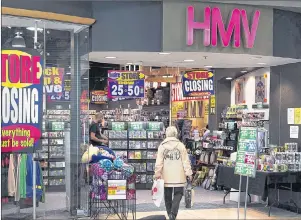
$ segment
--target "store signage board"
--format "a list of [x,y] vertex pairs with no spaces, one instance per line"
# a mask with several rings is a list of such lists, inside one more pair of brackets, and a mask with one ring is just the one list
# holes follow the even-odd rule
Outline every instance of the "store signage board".
[[244,47],[249,49],[254,47],[255,40],[260,18],[260,11],[256,10],[251,21],[249,21],[246,9],[240,9],[236,8],[231,11],[228,26],[224,22],[226,18],[223,18],[220,8],[216,7],[204,7],[204,21],[195,21],[195,10],[193,6],[187,6],[187,27],[186,44],[189,46],[193,45],[194,41],[194,30],[203,30],[203,45],[216,47],[220,38],[223,47],[229,47],[232,39],[233,39],[233,48],[240,48],[242,43],[241,44],[241,39],[244,38]]
[[124,71],[110,70],[112,71],[108,71],[108,98],[112,99],[113,98],[119,97],[140,98],[144,98],[145,88],[145,76],[142,72],[138,71]]
[[67,90],[65,90],[64,74],[64,68],[52,67],[46,67],[44,73],[44,91],[47,95],[47,100],[50,101],[69,101],[70,99],[70,88],[67,88]]
[[131,130],[144,130],[145,128],[145,123],[143,122],[128,122],[128,129]]
[[208,98],[212,95],[214,95],[214,76],[213,72],[204,70],[193,70],[189,71],[185,71],[182,77],[183,95],[185,97],[204,97]]
[[126,200],[127,193],[126,192],[127,181],[125,180],[108,180],[108,188],[107,199],[110,200]]
[[256,175],[256,166],[257,144],[257,128],[249,127],[242,127],[241,129],[240,127],[237,155],[235,169],[235,174],[246,176],[254,178]]
[[43,63],[42,58],[38,52],[34,50],[23,48],[25,49],[3,49],[1,53],[2,60],[1,77],[1,99],[2,103],[1,124],[2,127],[1,132],[1,152],[22,152],[30,153],[34,152],[41,147],[41,142],[43,107]]
[[106,104],[108,102],[107,91],[101,90],[95,90],[90,92],[90,103],[93,104]]
[[117,131],[125,130],[126,129],[125,122],[112,122],[112,130]]

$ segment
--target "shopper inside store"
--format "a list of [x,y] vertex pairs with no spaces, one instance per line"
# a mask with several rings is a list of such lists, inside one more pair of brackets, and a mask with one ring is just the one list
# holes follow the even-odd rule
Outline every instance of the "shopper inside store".
[[1,193],[1,219],[11,220],[16,219],[92,219],[148,220],[215,219],[301,219],[301,74],[301,0],[241,1],[183,0],[73,1],[1,0],[1,7]]

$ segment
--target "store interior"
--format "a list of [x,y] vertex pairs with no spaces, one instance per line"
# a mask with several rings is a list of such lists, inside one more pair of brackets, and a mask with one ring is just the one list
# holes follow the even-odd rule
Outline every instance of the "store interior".
[[[256,130],[258,153],[258,169],[262,172],[301,172],[300,150],[293,141],[282,146],[269,142],[270,67],[292,63],[301,62],[296,59],[238,54],[183,52],[88,52],[88,32],[83,26],[59,25],[55,22],[38,24],[38,50],[45,59],[45,71],[56,72],[62,75],[63,95],[56,96],[47,84],[44,85],[44,120],[42,149],[38,152],[45,191],[45,200],[37,209],[47,215],[47,211],[70,208],[70,196],[72,192],[72,183],[69,170],[70,158],[66,153],[71,151],[70,124],[72,112],[70,97],[74,72],[79,74],[80,88],[76,88],[81,95],[80,99],[81,143],[77,148],[85,152],[85,146],[89,145],[89,127],[95,114],[100,111],[104,113],[106,123],[103,124],[104,133],[109,139],[108,145],[115,153],[117,157],[121,158],[135,169],[136,178],[137,200],[141,200],[152,187],[154,165],[158,147],[165,136],[165,128],[173,124],[181,131],[179,137],[189,152],[194,173],[194,185],[201,190],[201,198],[212,195],[212,191],[220,192],[216,196],[222,200],[225,192],[232,190],[218,184],[225,182],[217,172],[219,165],[234,169],[239,139],[239,128],[250,127]],[[143,98],[114,97],[108,98],[107,88],[108,70],[142,72],[145,76],[145,89]],[[183,71],[211,71],[214,75],[214,95],[197,97],[184,97],[181,82]],[[16,37],[21,34],[26,46],[34,49],[33,32],[34,22],[9,18],[2,20],[2,47],[10,47]],[[293,202],[282,206],[285,208],[289,207],[294,212],[301,204],[301,194],[299,185],[295,184],[289,188],[277,189],[281,196],[277,199],[288,198]],[[78,53],[80,69],[75,69],[71,56],[71,28],[75,32],[82,32],[82,39]],[[16,204],[10,195],[3,195],[2,200],[5,213],[16,213]],[[81,196],[78,209],[86,211],[88,195],[80,192]],[[239,197],[236,192],[230,192],[228,200],[237,202]],[[7,161],[10,155],[2,155],[3,168],[9,169]],[[259,196],[252,196],[252,201],[265,204]],[[203,139],[207,124],[211,133]],[[33,205],[31,200],[31,205],[19,206],[23,210]]]

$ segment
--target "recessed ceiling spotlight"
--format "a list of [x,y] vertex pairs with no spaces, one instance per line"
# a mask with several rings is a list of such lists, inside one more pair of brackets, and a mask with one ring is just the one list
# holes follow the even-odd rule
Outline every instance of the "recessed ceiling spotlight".
[[232,80],[232,77],[226,77],[226,80]]
[[112,56],[107,56],[104,58],[109,59],[116,59],[116,57]]
[[194,62],[196,60],[190,59],[185,59],[184,62]]
[[168,55],[172,53],[166,52],[160,52],[159,55]]
[[266,63],[260,62],[256,64],[260,65],[266,65]]
[[209,65],[207,65],[203,67],[207,68],[212,68],[214,66]]
[[247,71],[246,70],[242,70],[241,73],[246,73]]

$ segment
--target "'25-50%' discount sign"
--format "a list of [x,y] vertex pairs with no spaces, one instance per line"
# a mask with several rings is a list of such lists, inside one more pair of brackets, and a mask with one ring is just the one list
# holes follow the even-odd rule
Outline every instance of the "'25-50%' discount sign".
[[139,98],[143,98],[144,96],[145,75],[142,73],[138,71],[118,71],[114,70],[108,72],[108,98],[125,97]]

